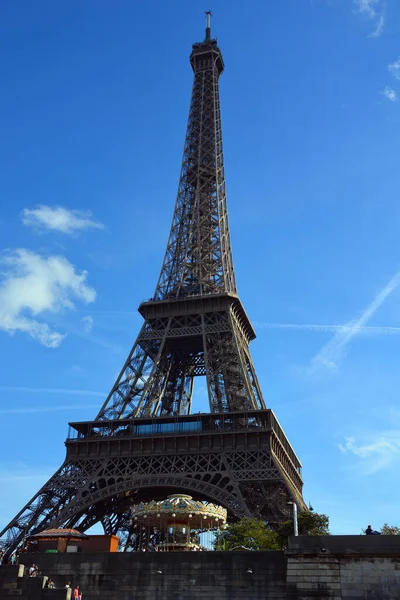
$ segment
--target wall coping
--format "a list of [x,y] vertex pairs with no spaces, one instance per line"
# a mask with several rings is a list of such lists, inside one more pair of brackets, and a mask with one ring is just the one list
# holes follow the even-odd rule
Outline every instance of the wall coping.
[[288,558],[291,557],[305,555],[324,555],[373,556],[400,557],[400,536],[394,535],[340,535],[336,536],[290,536],[288,546],[285,552]]

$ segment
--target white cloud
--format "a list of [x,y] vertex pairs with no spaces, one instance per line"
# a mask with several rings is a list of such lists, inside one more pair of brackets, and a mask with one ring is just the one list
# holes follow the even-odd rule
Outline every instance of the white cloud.
[[46,481],[50,476],[49,472],[44,469],[33,470],[30,466],[18,462],[12,463],[0,464],[0,483],[4,484],[8,483],[23,482],[31,481],[36,482],[37,480],[42,481]]
[[[321,332],[337,332],[344,333],[352,331],[354,326],[352,324],[342,325],[307,324],[300,324],[268,323],[252,322],[257,331],[259,328],[274,329],[299,330]],[[400,335],[400,327],[382,326],[359,326],[357,330],[357,334],[370,335]]]
[[93,220],[91,211],[87,210],[70,210],[60,206],[51,207],[44,205],[39,205],[33,209],[25,208],[21,214],[24,225],[31,226],[41,230],[47,230],[56,231],[71,235],[87,229],[104,229],[104,224]]
[[392,63],[388,65],[388,69],[391,74],[397,79],[400,80],[400,56],[397,60]]
[[67,395],[92,396],[104,397],[104,392],[89,390],[76,389],[64,388],[40,388],[25,386],[8,386],[0,385],[0,391],[5,392],[13,392],[27,394],[27,393],[38,394]]
[[83,324],[84,331],[85,333],[89,333],[91,332],[93,328],[94,322],[93,318],[90,316],[86,316],[82,318],[81,321]]
[[19,249],[14,252],[3,256],[1,262],[4,266],[0,288],[0,329],[12,334],[18,330],[26,333],[48,347],[54,348],[59,346],[65,336],[51,329],[47,323],[32,318],[46,312],[56,313],[66,309],[74,309],[74,299],[87,303],[94,302],[96,295],[95,290],[86,284],[87,271],[77,272],[72,264],[64,256],[54,256],[44,257],[25,249]]
[[398,99],[397,92],[388,86],[386,86],[384,90],[381,93],[389,100],[393,102],[396,102]]
[[0,409],[0,415],[11,415],[18,414],[22,415],[29,414],[34,414],[54,412],[65,411],[70,411],[71,413],[77,410],[95,409],[99,408],[98,404],[85,405],[79,404],[81,405],[61,405],[39,406],[28,406],[16,408],[4,409]]
[[335,371],[339,366],[344,357],[346,348],[354,337],[360,333],[362,326],[363,328],[384,302],[389,295],[397,288],[400,282],[400,272],[398,272],[380,292],[376,296],[364,311],[360,317],[351,321],[342,329],[337,331],[333,337],[320,351],[313,359],[311,363],[312,371],[321,367],[328,368]]
[[383,33],[385,22],[385,16],[382,14],[377,21],[374,29],[368,37],[377,38]]
[[15,517],[16,508],[20,509],[33,497],[45,482],[49,479],[59,466],[59,464],[52,465],[37,465],[35,460],[28,465],[16,460],[12,461],[7,460],[7,462],[0,461],[0,487],[2,491],[0,517],[0,521],[4,526]]
[[352,454],[359,458],[361,461],[365,461],[365,474],[370,474],[386,468],[396,459],[400,458],[400,431],[394,430],[372,435],[373,439],[363,444],[357,444],[355,438],[351,436],[345,438],[345,443],[337,445],[343,454]]
[[355,5],[358,12],[369,20],[374,21],[375,25],[374,29],[368,37],[377,38],[383,33],[385,22],[386,4],[386,0],[353,0],[354,5]]
[[370,18],[374,18],[378,9],[380,4],[380,0],[354,0],[355,5],[356,3],[357,8],[360,13],[364,14]]

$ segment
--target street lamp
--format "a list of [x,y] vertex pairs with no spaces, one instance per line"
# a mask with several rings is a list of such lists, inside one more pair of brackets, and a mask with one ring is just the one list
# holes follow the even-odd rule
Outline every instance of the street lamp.
[[294,532],[294,536],[298,536],[298,512],[297,505],[294,501],[290,501],[286,503],[289,505],[293,505],[293,514]]

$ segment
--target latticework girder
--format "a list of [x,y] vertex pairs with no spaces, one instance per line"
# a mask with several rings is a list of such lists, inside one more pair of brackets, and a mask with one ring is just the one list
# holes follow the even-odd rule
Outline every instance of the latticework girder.
[[203,294],[223,292],[236,292],[236,286],[232,258],[227,211],[218,80],[223,68],[222,55],[214,40],[207,40],[203,43],[194,45],[191,57],[191,62],[194,72],[194,79],[178,194],[166,253],[155,293],[154,299],[177,298],[192,294]]
[[[103,426],[103,434],[96,433],[96,422],[92,422],[84,437],[67,440],[68,455],[64,464],[0,534],[3,544],[9,549],[15,548],[26,536],[51,527],[74,527],[84,531],[100,521],[112,534],[121,529],[132,502],[161,499],[171,492],[184,492],[222,504],[236,518],[253,515],[273,523],[279,522],[288,516],[287,501],[292,498],[301,503],[301,480],[298,461],[291,449],[286,449],[284,436],[269,410],[254,413],[238,413],[236,419],[222,412],[209,422],[206,414],[196,421],[179,417],[176,423],[182,425],[182,432],[177,439],[168,418],[157,418],[154,430],[168,433],[144,437],[149,426],[139,425],[139,431],[128,429],[119,437],[118,423],[126,425],[128,421],[117,421]],[[197,434],[188,433],[192,424],[197,423]],[[142,423],[145,419],[137,419],[134,423]]]

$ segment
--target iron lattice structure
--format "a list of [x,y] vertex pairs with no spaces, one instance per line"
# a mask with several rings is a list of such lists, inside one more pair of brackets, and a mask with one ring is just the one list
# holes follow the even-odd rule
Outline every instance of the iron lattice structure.
[[[0,534],[4,546],[11,552],[26,536],[51,527],[76,527],[83,531],[100,521],[107,533],[128,532],[130,506],[139,501],[156,500],[178,491],[222,504],[235,517],[255,515],[276,523],[289,516],[288,500],[294,500],[303,508],[301,465],[272,412],[266,409],[249,350],[249,344],[256,336],[237,293],[233,265],[227,212],[218,80],[224,68],[221,52],[211,35],[208,13],[205,41],[193,45],[190,61],[195,74],[178,193],[164,261],[153,298],[141,304],[139,308],[144,324],[116,382],[95,420],[87,423],[74,423],[67,441],[67,455],[64,464]],[[206,377],[210,414],[190,415],[194,380],[198,376]]]
[[232,257],[227,211],[219,93],[219,79],[224,67],[222,55],[215,40],[210,40],[208,27],[206,41],[194,45],[190,60],[194,73],[194,79],[178,194],[165,256],[153,299],[142,304],[139,309],[145,320],[143,327],[113,388],[97,417],[102,420],[149,416],[181,415],[190,413],[194,378],[199,375],[206,375],[211,412],[266,408],[263,399],[249,351],[249,344],[255,334],[237,294]]

